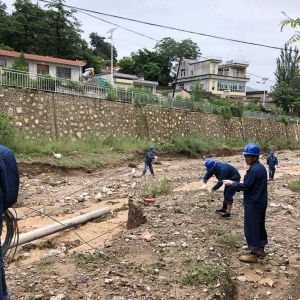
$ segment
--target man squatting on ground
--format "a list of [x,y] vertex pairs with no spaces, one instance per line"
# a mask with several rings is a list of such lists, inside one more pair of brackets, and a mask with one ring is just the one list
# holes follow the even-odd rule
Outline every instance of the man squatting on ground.
[[[17,202],[18,193],[19,189],[19,174],[16,160],[14,155],[12,151],[4,146],[0,145],[0,236],[2,235],[3,223],[3,212]],[[3,257],[1,245],[0,246],[0,277],[1,275],[0,284],[0,300],[11,300],[10,295],[6,283],[5,277]]]
[[265,256],[266,254],[264,248],[268,243],[267,233],[265,226],[265,219],[267,204],[267,173],[266,169],[259,161],[260,149],[256,144],[250,143],[245,146],[245,147],[242,153],[244,156],[246,164],[250,166],[245,175],[243,183],[236,182],[229,180],[225,180],[223,181],[226,186],[233,186],[238,191],[244,191],[244,232],[250,253],[239,257],[240,261],[247,262],[257,262],[257,256]]
[[[203,179],[204,187],[205,187],[208,180],[214,175],[219,181],[213,186],[211,190],[212,192],[218,190],[223,184],[223,180],[227,179],[234,181],[239,182],[241,177],[239,173],[236,168],[231,165],[227,163],[221,162],[217,162],[213,159],[210,158],[205,161],[206,172]],[[233,201],[233,197],[236,193],[236,189],[231,186],[225,186],[224,191],[224,197],[223,204],[221,209],[216,210],[217,213],[221,213],[221,218],[228,218],[231,216],[231,212]]]

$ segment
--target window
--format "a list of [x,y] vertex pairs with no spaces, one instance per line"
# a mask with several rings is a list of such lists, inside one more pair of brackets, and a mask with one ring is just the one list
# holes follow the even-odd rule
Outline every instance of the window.
[[181,90],[184,90],[184,85],[185,84],[181,83],[180,82],[179,87]]
[[49,74],[49,65],[39,64],[37,64],[37,74],[45,75]]
[[227,76],[229,75],[229,69],[224,69],[224,75]]
[[60,78],[64,78],[69,79],[71,78],[71,68],[57,67],[56,70],[56,77]]
[[236,82],[230,81],[225,81],[222,80],[218,81],[218,91],[230,90],[232,92],[237,92],[241,93],[242,91],[244,94],[245,90],[245,83]]
[[185,69],[181,69],[181,71],[180,76],[183,77],[185,76]]
[[0,59],[0,67],[5,67],[6,65],[6,60],[4,59]]
[[193,70],[190,70],[190,75],[193,76],[194,72],[193,74]]
[[238,77],[239,75],[239,69],[233,69],[233,76]]

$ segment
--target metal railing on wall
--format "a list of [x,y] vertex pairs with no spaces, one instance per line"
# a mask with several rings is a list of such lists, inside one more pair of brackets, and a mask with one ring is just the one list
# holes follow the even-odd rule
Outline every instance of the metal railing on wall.
[[[185,99],[176,99],[168,97],[160,96],[153,94],[145,94],[127,90],[118,89],[87,83],[37,74],[26,72],[18,71],[0,67],[0,86],[7,86],[25,88],[33,90],[39,90],[43,91],[67,94],[82,96],[93,98],[134,104],[138,106],[141,105],[164,107],[173,109],[186,110],[208,114],[217,113],[222,111],[222,107],[206,103],[198,102]],[[290,119],[290,117],[262,112],[256,111],[243,111],[243,117],[269,120],[276,121],[282,121],[284,118],[298,123],[300,119],[296,118]]]

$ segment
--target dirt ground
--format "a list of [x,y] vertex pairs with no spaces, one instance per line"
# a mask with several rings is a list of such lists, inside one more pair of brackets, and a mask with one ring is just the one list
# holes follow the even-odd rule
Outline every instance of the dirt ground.
[[[140,177],[143,165],[142,160],[123,162],[120,166],[92,172],[79,171],[65,172],[48,166],[20,164],[21,178],[20,196],[17,211],[20,234],[74,217],[104,207],[111,207],[112,213],[96,220],[30,242],[19,247],[13,261],[7,268],[7,280],[13,299],[97,299],[118,300],[141,299],[145,300],[168,299],[300,299],[300,284],[299,193],[291,192],[287,187],[288,182],[298,178],[300,173],[300,151],[287,151],[276,152],[279,162],[274,181],[268,183],[269,202],[266,224],[269,238],[268,255],[255,264],[239,263],[238,256],[247,250],[243,232],[243,217],[242,194],[236,193],[231,219],[222,220],[214,211],[221,206],[223,188],[212,194],[201,188],[204,172],[203,159],[189,159],[181,157],[162,156],[154,167],[157,176],[153,179],[148,172],[144,178]],[[155,184],[165,178],[170,179],[172,190],[171,194],[157,197],[153,205],[144,205],[144,212],[148,222],[135,229],[127,230],[128,198],[143,201],[142,195],[149,184]],[[220,267],[221,273],[213,282],[189,284],[185,281],[191,261],[202,263],[210,268]],[[241,154],[214,158],[233,164],[244,175],[247,167]],[[132,175],[132,168],[127,165],[131,162],[137,164],[136,173]],[[216,181],[213,177],[207,184],[211,188]],[[141,238],[144,233],[150,234],[150,240]],[[266,155],[260,160],[266,163]]]

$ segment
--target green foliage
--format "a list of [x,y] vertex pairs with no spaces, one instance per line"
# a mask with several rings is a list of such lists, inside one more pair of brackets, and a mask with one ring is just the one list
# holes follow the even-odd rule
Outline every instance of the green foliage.
[[260,107],[255,103],[247,103],[249,104],[245,104],[243,108],[245,112],[246,111],[260,111]]
[[215,282],[218,277],[220,273],[221,269],[219,266],[209,266],[203,263],[204,262],[200,262],[193,260],[191,260],[189,264],[190,264],[190,268],[184,279],[185,284],[186,283],[195,285],[196,284],[205,284],[209,287]]
[[201,102],[203,101],[203,96],[205,92],[204,86],[203,85],[200,80],[197,80],[191,87],[192,92],[191,95],[191,99],[192,101]]
[[4,113],[0,113],[0,136],[1,144],[2,144],[10,148],[13,146],[15,137],[17,131],[16,131],[15,127],[13,127],[15,120]]
[[116,90],[114,89],[112,89],[108,91],[108,94],[106,99],[111,101],[115,101],[117,97],[116,96]]
[[288,187],[291,191],[296,192],[300,191],[300,179],[295,179],[297,180],[294,180],[288,183]]
[[[292,28],[300,27],[300,18],[293,19],[288,16],[285,12],[282,12],[282,13],[286,18],[280,22],[281,32],[285,27],[289,26]],[[288,44],[295,43],[299,41],[300,41],[300,32],[298,31],[297,30],[293,36],[292,36],[288,42]]]
[[172,80],[171,72],[173,67],[172,64],[175,60],[175,59],[181,55],[186,58],[192,58],[196,59],[200,55],[200,50],[196,43],[193,42],[189,39],[178,42],[171,38],[165,38],[158,42],[154,51],[152,51],[145,49],[141,49],[134,53],[132,53],[130,57],[125,57],[119,61],[118,65],[120,66],[120,72],[142,76],[147,80],[158,81],[160,85],[168,85]]
[[23,52],[21,52],[19,56],[20,57],[15,58],[13,61],[11,69],[15,70],[24,71],[28,71],[28,64],[26,60],[25,56]]
[[274,88],[272,93],[277,106],[279,106],[285,113],[289,114],[292,110],[295,105],[299,103],[300,103],[300,78],[299,78],[292,83],[280,82],[282,83],[277,83]]
[[217,242],[223,244],[224,244],[231,247],[237,247],[239,243],[239,239],[238,236],[231,234],[226,234],[222,235],[218,235],[217,238]]
[[[103,60],[109,60],[110,63],[111,57],[111,44],[107,42],[105,42],[103,37],[101,37],[96,33],[94,32],[89,35],[94,55],[95,55]],[[117,56],[118,56],[116,48],[113,45],[113,60],[115,65],[117,61]]]
[[154,183],[152,182],[148,187],[147,185],[145,192],[144,190],[143,196],[149,198],[154,198],[160,195],[166,195],[170,194],[171,190],[170,179],[169,181],[166,177],[162,180]]
[[99,262],[107,260],[108,258],[102,251],[96,250],[91,250],[93,251],[83,252],[75,252],[73,255],[75,258],[78,265],[78,266],[82,267],[86,267],[91,263],[99,263]]

